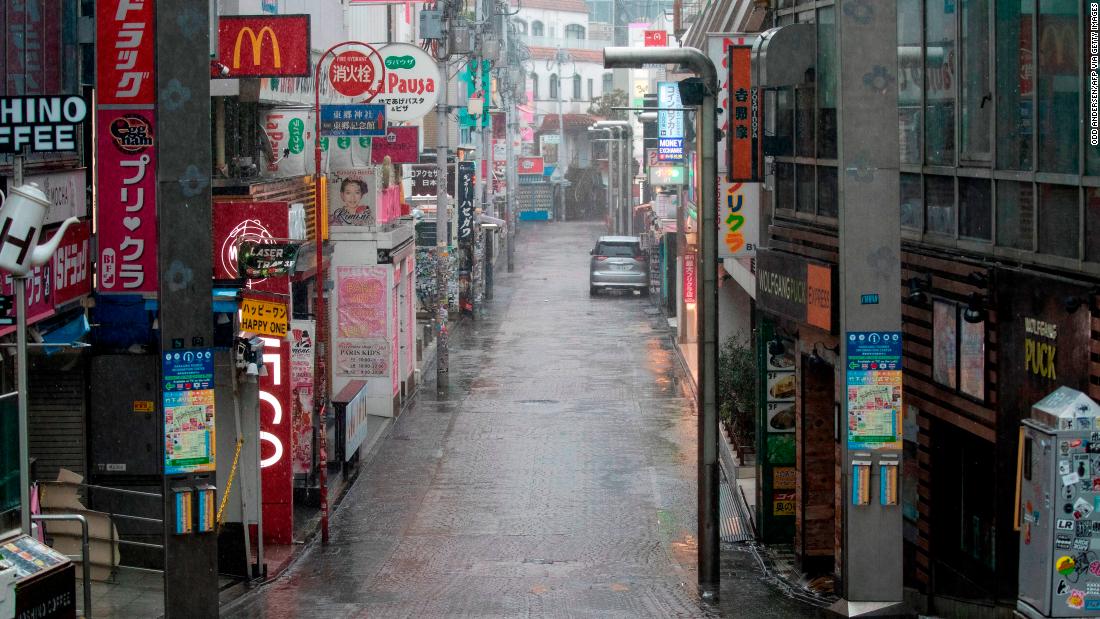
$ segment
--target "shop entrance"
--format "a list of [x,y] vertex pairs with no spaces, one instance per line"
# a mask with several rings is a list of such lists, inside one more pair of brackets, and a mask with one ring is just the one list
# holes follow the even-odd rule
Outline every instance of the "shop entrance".
[[835,371],[833,366],[817,356],[803,355],[801,361],[801,401],[798,431],[798,469],[801,475],[795,546],[802,571],[807,574],[832,573],[834,565],[836,444],[834,440]]

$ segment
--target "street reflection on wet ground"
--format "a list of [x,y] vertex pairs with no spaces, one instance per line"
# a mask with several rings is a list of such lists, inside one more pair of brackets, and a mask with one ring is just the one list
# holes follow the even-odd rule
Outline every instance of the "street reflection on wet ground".
[[452,329],[449,395],[437,398],[431,365],[415,401],[394,426],[333,515],[330,545],[311,544],[282,578],[243,598],[224,615],[235,617],[711,617],[797,616],[803,609],[763,583],[753,563],[724,555],[724,566],[741,572],[723,583],[721,609],[703,606],[696,591],[695,410],[663,318],[648,299],[632,294],[587,295],[588,251],[601,231],[599,224],[581,223],[526,225],[520,229],[514,274],[505,273],[503,258],[497,265],[494,297],[482,318]]

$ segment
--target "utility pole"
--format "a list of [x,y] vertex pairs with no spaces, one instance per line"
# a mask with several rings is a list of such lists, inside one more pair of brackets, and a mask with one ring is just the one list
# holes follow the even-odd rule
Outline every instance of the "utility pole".
[[505,168],[506,179],[505,206],[505,235],[507,272],[514,272],[514,197],[518,189],[513,181],[515,155],[513,145],[513,137],[516,126],[515,104],[518,86],[525,78],[522,69],[518,69],[513,66],[514,57],[510,32],[512,27],[507,9],[507,3],[505,3],[502,20],[502,53],[504,57],[503,68],[511,78],[506,80],[501,91],[505,110],[506,129],[505,134],[506,161]]
[[556,171],[559,175],[559,209],[561,221],[566,222],[565,205],[565,178],[564,174],[565,166],[564,156],[565,146],[563,111],[563,98],[564,82],[562,72],[562,65],[567,58],[565,50],[559,47],[556,52],[558,91],[557,101],[559,125],[559,142],[557,150],[557,167]]
[[[437,284],[436,313],[436,358],[437,393],[442,395],[447,392],[449,385],[449,356],[447,336],[449,270],[448,249],[451,236],[451,219],[448,207],[447,185],[448,173],[448,87],[449,75],[447,58],[450,50],[439,63],[440,77],[440,89],[437,113],[438,144],[436,157],[437,161],[436,230],[437,241],[436,256],[436,280]],[[445,20],[449,14],[445,10]]]

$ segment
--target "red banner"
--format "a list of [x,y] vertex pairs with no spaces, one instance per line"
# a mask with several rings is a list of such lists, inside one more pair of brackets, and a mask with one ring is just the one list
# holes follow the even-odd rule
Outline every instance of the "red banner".
[[[214,279],[219,280],[238,279],[237,264],[238,240],[244,237],[259,239],[286,239],[289,234],[289,211],[287,202],[216,202],[213,207],[213,219]],[[289,279],[285,277],[247,280],[247,287],[252,290],[289,295]]]
[[97,229],[99,260],[98,291],[102,293],[153,294],[158,293],[156,197],[156,151],[154,114],[152,110],[122,110],[101,108],[97,115],[98,130],[97,147],[98,202]]
[[310,16],[306,14],[296,15],[262,16],[219,16],[218,51],[219,61],[229,69],[228,75],[218,77],[234,78],[247,77],[311,77],[310,66]]
[[[264,337],[263,359],[268,375],[259,377],[260,423],[260,455],[264,541],[270,543],[293,544],[292,411],[290,365],[290,344],[285,339],[269,338]],[[287,277],[282,277],[283,282],[288,282]]]
[[729,146],[729,181],[734,182],[754,182],[760,180],[757,155],[759,128],[758,101],[758,91],[751,86],[751,46],[729,46],[729,116],[729,134],[726,139]]
[[544,174],[545,170],[544,161],[542,157],[518,157],[518,174]]
[[86,220],[78,224],[68,227],[59,246],[52,259],[53,297],[53,305],[57,307],[91,293],[91,259],[90,252],[91,224]]
[[382,164],[385,156],[391,156],[391,163],[417,163],[419,155],[419,128],[415,126],[409,127],[389,127],[386,136],[372,137],[371,163],[376,165]]
[[98,104],[108,104],[152,104],[156,101],[154,0],[99,0],[96,7],[97,22],[96,41]]
[[646,30],[644,33],[644,47],[667,47],[667,32],[663,30]]

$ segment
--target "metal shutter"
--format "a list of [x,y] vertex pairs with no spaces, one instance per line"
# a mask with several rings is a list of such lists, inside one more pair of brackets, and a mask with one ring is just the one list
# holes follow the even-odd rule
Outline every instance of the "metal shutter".
[[36,459],[36,475],[39,480],[55,480],[60,468],[66,468],[86,477],[85,428],[85,379],[84,364],[82,359],[71,369],[63,371],[51,369],[35,368],[33,361],[29,367],[30,397],[28,401],[29,433],[29,447],[31,457]]

